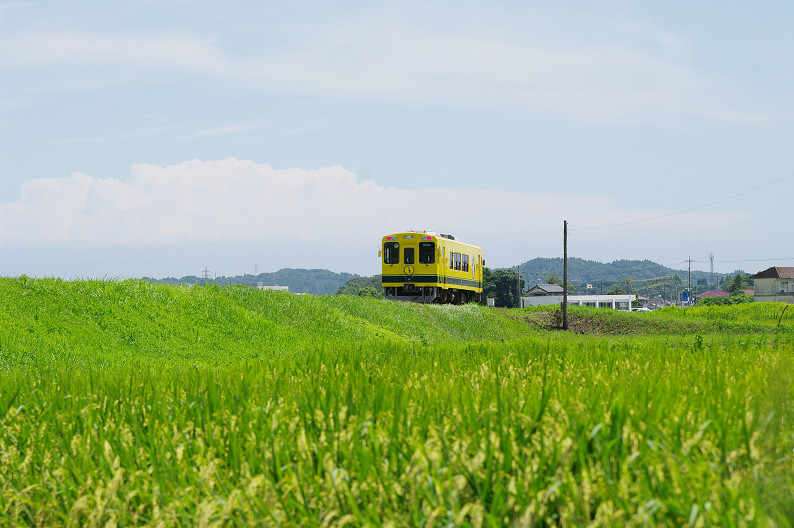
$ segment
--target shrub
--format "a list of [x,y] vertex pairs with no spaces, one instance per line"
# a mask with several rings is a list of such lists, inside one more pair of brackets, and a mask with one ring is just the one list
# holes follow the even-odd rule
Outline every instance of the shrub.
[[708,297],[704,297],[696,303],[701,306],[726,306],[732,304],[731,300],[727,297],[719,296],[712,296]]

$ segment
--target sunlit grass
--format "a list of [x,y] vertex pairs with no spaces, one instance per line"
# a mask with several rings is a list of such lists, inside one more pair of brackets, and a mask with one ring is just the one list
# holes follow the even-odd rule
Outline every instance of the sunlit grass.
[[[0,525],[131,526],[366,526],[791,526],[794,515],[794,383],[794,351],[790,330],[779,331],[772,309],[757,332],[711,332],[710,312],[673,315],[703,322],[698,331],[634,336],[590,336],[541,331],[482,307],[425,307],[368,299],[302,296],[237,288],[174,288],[135,282],[68,282],[0,279],[0,521]],[[627,315],[674,318],[664,313]],[[753,317],[753,312],[737,312],[736,319]]]

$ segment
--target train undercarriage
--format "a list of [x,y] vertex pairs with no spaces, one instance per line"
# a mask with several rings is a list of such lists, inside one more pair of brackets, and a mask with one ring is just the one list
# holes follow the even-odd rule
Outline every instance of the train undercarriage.
[[481,294],[473,291],[447,288],[415,286],[411,284],[400,286],[391,286],[383,288],[387,299],[402,301],[422,303],[447,304],[466,304],[472,302],[480,302],[481,298]]

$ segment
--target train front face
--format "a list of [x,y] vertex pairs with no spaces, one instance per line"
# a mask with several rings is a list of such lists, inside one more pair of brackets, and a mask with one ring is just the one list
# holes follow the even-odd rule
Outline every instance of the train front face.
[[382,285],[387,298],[391,299],[425,303],[438,302],[441,272],[440,268],[441,262],[437,237],[426,233],[399,233],[383,237],[381,249],[382,269]]

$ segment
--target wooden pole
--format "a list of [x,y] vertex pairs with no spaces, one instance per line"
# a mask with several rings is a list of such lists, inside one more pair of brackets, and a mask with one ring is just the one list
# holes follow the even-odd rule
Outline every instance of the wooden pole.
[[567,219],[564,223],[564,258],[563,281],[563,303],[562,301],[563,330],[568,330],[567,297],[568,286],[567,269]]
[[517,283],[516,287],[517,293],[517,308],[521,308],[521,292],[520,283],[521,279],[520,270],[520,265],[518,265],[517,268]]

